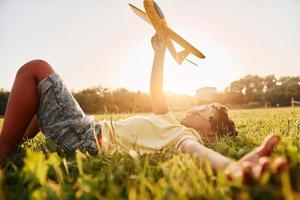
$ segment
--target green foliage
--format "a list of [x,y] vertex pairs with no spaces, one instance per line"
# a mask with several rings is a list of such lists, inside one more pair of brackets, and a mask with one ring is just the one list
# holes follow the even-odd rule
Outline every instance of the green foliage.
[[[219,102],[230,106],[257,107],[263,107],[266,102],[268,106],[276,106],[277,102],[281,106],[286,106],[291,104],[291,99],[293,96],[295,100],[300,100],[300,76],[291,77],[289,76],[277,78],[273,75],[262,77],[255,75],[248,75],[231,83],[224,92],[220,92],[215,95],[214,98],[208,101],[187,95],[182,95],[171,93],[167,93],[165,96],[168,102],[168,105],[174,110],[186,109],[196,104],[200,104],[214,102]],[[85,113],[89,113],[93,114],[98,113],[122,113],[151,112],[152,110],[151,96],[147,93],[130,91],[123,88],[113,90],[99,86],[98,87],[90,88],[75,92],[73,92],[73,95]],[[10,93],[0,88],[0,115],[4,115],[7,102]]]
[[[113,155],[107,155],[101,154],[94,157],[77,151],[74,156],[64,158],[55,153],[47,152],[44,138],[40,135],[33,140],[25,142],[18,154],[6,162],[0,170],[0,199],[107,199],[230,199],[299,199],[300,195],[300,142],[299,138],[300,130],[300,109],[280,109],[230,110],[231,117],[236,121],[240,134],[235,138],[220,138],[218,142],[208,145],[224,155],[238,159],[257,146],[267,134],[274,131],[282,135],[282,141],[275,150],[271,157],[285,155],[289,161],[289,169],[280,175],[275,175],[271,170],[264,174],[262,179],[250,185],[245,185],[237,181],[229,181],[221,171],[215,176],[208,161],[204,160],[200,161],[187,155],[176,155],[169,153],[156,153],[134,157],[127,154],[117,153]],[[125,118],[130,115],[113,115],[113,119]],[[96,116],[96,119],[110,119],[110,115]],[[184,113],[175,113],[176,117],[180,118]]]
[[43,154],[40,152],[33,152],[30,150],[29,149],[26,153],[26,157],[24,159],[24,166],[22,170],[23,177],[24,181],[32,184],[33,183],[37,183],[41,185],[45,185],[47,177],[48,168],[47,161],[45,158],[44,154]]
[[0,115],[4,115],[6,107],[6,106],[8,99],[10,93],[7,91],[2,90],[4,89],[0,89]]
[[123,88],[112,90],[99,86],[99,87],[87,89],[77,92],[73,93],[74,97],[82,108],[86,113],[95,113],[112,112],[116,113],[125,112],[133,113],[134,112],[147,112],[151,111],[151,100],[150,95],[145,93],[139,92],[132,92],[127,90]]
[[[219,102],[229,106],[258,107],[265,106],[265,102],[269,107],[278,105],[283,106],[291,105],[291,99],[293,96],[295,100],[300,100],[300,76],[290,77],[289,76],[277,78],[273,75],[262,77],[255,75],[248,75],[238,80],[234,81],[228,86],[224,92],[220,92],[214,95],[214,97],[210,100],[202,100],[197,97],[167,93],[165,96],[172,110],[188,108],[196,104],[200,104],[214,102]],[[101,87],[87,89],[74,93],[75,98],[86,113],[97,113],[110,112],[119,113],[126,112],[130,113],[139,112],[148,112],[152,111],[151,102],[151,96],[147,93],[129,91],[123,88],[112,90]]]
[[277,103],[281,106],[291,105],[291,98],[300,99],[300,76],[291,77],[289,76],[277,78],[273,75],[262,77],[255,75],[248,75],[240,79],[231,83],[227,88],[225,92],[216,95],[214,101],[224,103],[222,104],[237,105],[247,105],[256,107],[263,106],[266,102],[270,106],[276,106]]
[[0,198],[1,200],[4,199],[3,186],[3,173],[1,169],[0,170]]

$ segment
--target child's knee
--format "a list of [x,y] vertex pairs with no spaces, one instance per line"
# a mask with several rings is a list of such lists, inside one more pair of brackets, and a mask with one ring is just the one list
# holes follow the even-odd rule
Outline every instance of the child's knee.
[[30,61],[25,64],[18,70],[17,75],[17,76],[26,73],[26,74],[34,76],[39,80],[43,79],[44,77],[54,72],[54,71],[52,68],[46,61],[37,59],[35,60]]

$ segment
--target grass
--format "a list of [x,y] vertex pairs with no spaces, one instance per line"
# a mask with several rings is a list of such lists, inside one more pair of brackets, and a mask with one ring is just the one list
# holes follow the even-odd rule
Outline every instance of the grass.
[[[245,199],[300,199],[300,109],[282,108],[274,109],[234,110],[230,112],[231,117],[235,120],[240,133],[236,139],[222,138],[218,143],[208,145],[224,155],[237,159],[244,155],[260,143],[269,132],[276,132],[282,135],[282,141],[271,156],[285,155],[289,161],[289,168],[280,175],[274,175],[271,170],[263,175],[262,179],[250,185],[245,185],[237,181],[228,181],[222,173],[214,175],[207,161],[200,162],[187,155],[176,155],[155,153],[134,158],[127,154],[101,155],[94,157],[78,152],[73,156],[67,158],[61,157],[56,153],[47,151],[47,145],[41,135],[31,141],[26,142],[19,150],[17,154],[5,162],[0,170],[0,199],[133,199]],[[109,119],[111,115],[98,115],[96,119]],[[113,119],[125,118],[130,115],[114,115]],[[180,118],[184,113],[175,113],[176,117]],[[0,119],[0,129],[2,125],[2,119]]]

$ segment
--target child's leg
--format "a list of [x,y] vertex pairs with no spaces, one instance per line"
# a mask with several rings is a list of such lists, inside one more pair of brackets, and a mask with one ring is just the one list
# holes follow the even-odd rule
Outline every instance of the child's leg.
[[25,132],[24,137],[24,139],[31,139],[35,137],[40,130],[39,123],[37,116],[35,115],[31,121]]
[[33,119],[37,111],[39,103],[37,92],[37,86],[39,82],[50,74],[54,72],[50,65],[43,61],[35,60],[28,63],[21,67],[17,73],[11,92],[6,109],[4,119],[3,128],[0,137],[0,156],[4,156],[9,155],[15,151],[18,145],[21,141],[30,123]]

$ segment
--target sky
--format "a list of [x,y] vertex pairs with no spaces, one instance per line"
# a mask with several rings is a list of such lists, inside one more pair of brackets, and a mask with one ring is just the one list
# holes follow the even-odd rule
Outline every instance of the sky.
[[[153,28],[140,19],[130,10],[128,3],[132,3],[143,10],[143,0],[5,0],[0,0],[0,88],[10,89],[17,71],[20,66],[33,59],[43,59],[52,65],[72,91],[101,85],[113,89],[121,87],[134,91],[149,92],[149,86],[153,52],[150,41],[151,37],[155,32]],[[193,95],[196,89],[207,86],[212,86],[222,90],[232,82],[248,74],[256,74],[262,76],[273,74],[277,76],[300,76],[300,0],[294,0],[164,0],[157,0],[166,17],[169,27],[178,33],[207,56],[204,60],[190,56],[189,58],[200,66],[196,67],[185,61],[179,67],[168,52],[166,55],[164,81],[164,91]]]

